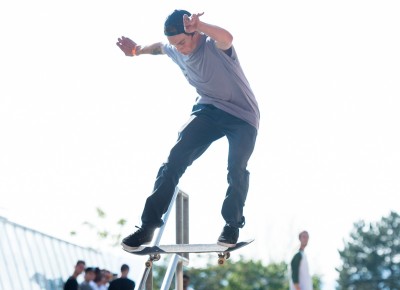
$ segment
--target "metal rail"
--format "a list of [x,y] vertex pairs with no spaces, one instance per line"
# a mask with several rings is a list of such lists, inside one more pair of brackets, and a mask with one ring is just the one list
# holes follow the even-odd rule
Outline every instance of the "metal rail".
[[[163,219],[164,224],[158,231],[155,239],[153,240],[152,245],[159,246],[164,230],[169,218],[169,216],[174,204],[176,204],[176,244],[185,244],[189,243],[189,200],[188,195],[176,187],[173,197],[166,213],[164,214]],[[162,290],[168,290],[172,282],[174,274],[176,278],[175,281],[176,286],[175,289],[179,290],[183,290],[183,265],[189,265],[189,253],[183,253],[181,254],[173,254],[161,287]],[[145,267],[138,289],[139,290],[153,290],[153,276],[152,267]]]

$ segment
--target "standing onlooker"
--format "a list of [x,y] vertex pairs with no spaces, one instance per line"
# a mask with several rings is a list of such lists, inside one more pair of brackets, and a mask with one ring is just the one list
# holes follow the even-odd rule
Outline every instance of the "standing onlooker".
[[64,290],[78,290],[79,286],[77,281],[77,277],[85,270],[85,262],[81,260],[78,260],[75,266],[74,272],[73,272],[72,276],[70,276],[64,285]]
[[308,243],[309,235],[307,231],[302,231],[299,235],[300,244],[300,248],[298,252],[294,256],[291,261],[291,273],[290,290],[311,290],[313,289],[311,277],[309,273],[308,262],[304,250]]
[[101,270],[99,267],[95,268],[95,274],[94,283],[91,284],[93,289],[96,290],[106,290],[108,289],[107,285],[108,283],[108,279],[107,275],[106,270]]
[[95,277],[95,272],[94,268],[90,267],[87,267],[85,270],[84,280],[79,286],[79,290],[93,290],[93,289],[92,285]]
[[[190,276],[186,274],[183,274],[183,290],[194,290],[193,288],[189,286],[190,284]],[[176,290],[176,288],[174,289]]]
[[129,272],[129,266],[125,264],[124,263],[121,267],[121,276],[118,278],[110,282],[108,290],[134,290],[135,286],[135,282],[127,277]]
[[193,288],[189,286],[190,284],[190,276],[186,275],[188,274],[183,274],[183,290],[194,290]]

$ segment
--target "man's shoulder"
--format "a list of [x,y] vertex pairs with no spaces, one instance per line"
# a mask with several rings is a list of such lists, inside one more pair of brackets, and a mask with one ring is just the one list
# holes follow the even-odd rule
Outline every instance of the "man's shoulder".
[[67,282],[70,281],[76,281],[76,278],[74,276],[70,276],[69,278],[68,276]]
[[71,276],[67,279],[67,280],[64,285],[64,289],[66,290],[70,289],[74,289],[74,287],[77,288],[78,284],[78,283],[75,277]]
[[110,282],[109,286],[112,287],[110,286],[128,285],[126,284],[131,285],[135,285],[135,282],[132,280],[128,278],[120,278],[122,277],[118,278]]
[[302,257],[302,253],[303,252],[299,251],[295,254],[294,255],[292,259],[292,262],[298,260],[300,260]]

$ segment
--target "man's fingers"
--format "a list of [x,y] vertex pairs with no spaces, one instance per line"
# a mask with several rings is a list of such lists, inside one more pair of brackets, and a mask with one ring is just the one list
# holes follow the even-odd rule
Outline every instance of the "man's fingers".
[[137,45],[135,42],[128,38],[123,36],[122,35],[119,39],[118,37],[118,41],[116,44],[124,53],[127,56],[133,56],[132,49],[136,47]]

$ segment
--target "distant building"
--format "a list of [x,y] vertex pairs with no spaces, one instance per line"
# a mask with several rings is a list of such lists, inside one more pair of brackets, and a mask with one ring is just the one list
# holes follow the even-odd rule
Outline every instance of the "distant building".
[[0,216],[0,290],[12,290],[16,289],[27,290],[62,290],[64,281],[72,274],[74,266],[78,260],[84,260],[87,266],[92,266],[110,270],[119,273],[120,266],[126,262],[127,257],[119,256],[113,254],[100,252],[89,248],[85,248],[59,239],[12,222]]

